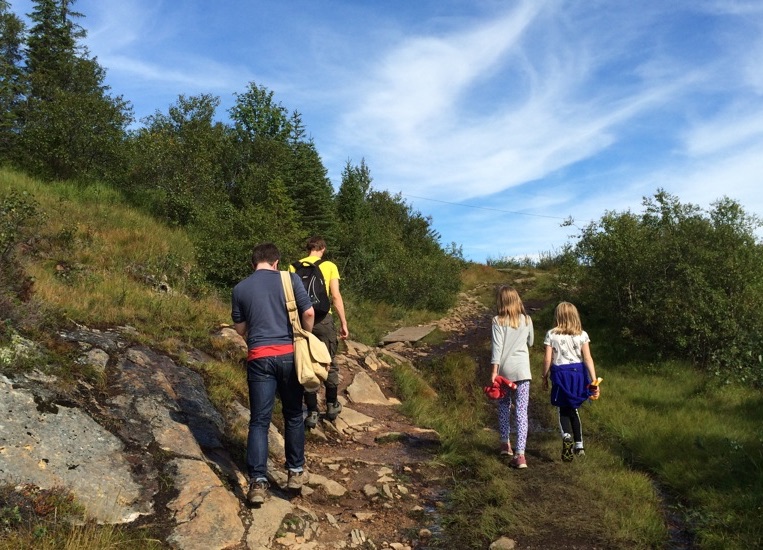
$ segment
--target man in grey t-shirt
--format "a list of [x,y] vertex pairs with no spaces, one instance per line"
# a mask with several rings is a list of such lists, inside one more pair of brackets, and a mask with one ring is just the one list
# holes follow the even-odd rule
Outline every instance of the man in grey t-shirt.
[[[246,340],[248,349],[247,369],[250,409],[250,420],[247,444],[247,465],[250,482],[247,498],[251,504],[263,504],[267,495],[268,483],[267,479],[268,435],[276,393],[280,396],[285,426],[284,440],[288,477],[287,488],[296,491],[301,490],[303,481],[305,436],[302,415],[303,389],[298,380],[294,363],[293,332],[286,306],[279,266],[280,252],[273,243],[264,243],[254,247],[251,262],[255,272],[234,287],[232,295],[232,318],[236,331]],[[312,330],[314,319],[314,311],[309,297],[298,277],[292,274],[291,279],[303,329]]]

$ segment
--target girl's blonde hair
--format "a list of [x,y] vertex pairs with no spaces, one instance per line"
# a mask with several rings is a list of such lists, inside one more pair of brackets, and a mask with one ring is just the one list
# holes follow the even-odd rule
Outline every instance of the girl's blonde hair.
[[552,329],[553,333],[572,335],[578,335],[582,333],[582,325],[578,311],[574,304],[567,302],[560,302],[555,309],[555,320],[556,326]]
[[500,286],[497,291],[496,302],[498,321],[500,325],[518,328],[520,324],[520,320],[527,322],[526,318],[528,317],[523,304],[518,293],[513,287],[505,286]]

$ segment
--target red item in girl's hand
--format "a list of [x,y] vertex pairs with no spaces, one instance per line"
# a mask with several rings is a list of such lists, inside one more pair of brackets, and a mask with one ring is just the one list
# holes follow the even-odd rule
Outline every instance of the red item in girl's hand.
[[517,387],[515,383],[501,376],[497,376],[491,386],[484,387],[483,390],[486,395],[489,399],[499,399],[505,397],[507,392],[509,389],[513,390]]

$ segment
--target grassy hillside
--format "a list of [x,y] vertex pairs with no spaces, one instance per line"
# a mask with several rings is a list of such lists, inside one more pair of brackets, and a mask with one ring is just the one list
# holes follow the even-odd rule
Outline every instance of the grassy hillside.
[[[229,289],[215,290],[204,283],[196,266],[192,244],[184,230],[169,227],[129,206],[118,192],[106,186],[92,184],[84,186],[68,183],[48,184],[31,179],[15,171],[0,168],[0,197],[14,191],[22,193],[39,206],[41,224],[30,231],[28,246],[23,247],[22,262],[27,273],[35,278],[34,296],[67,319],[94,326],[129,324],[157,341],[172,337],[202,347],[210,329],[229,320]],[[430,312],[363,300],[344,290],[344,295],[352,338],[367,343],[376,343],[385,332],[395,326],[428,322],[436,317]],[[252,245],[256,244],[258,236],[252,235]]]
[[107,187],[95,185],[80,187],[73,184],[43,184],[13,171],[1,170],[0,175],[0,197],[15,191],[37,206],[39,213],[32,221],[21,250],[20,261],[25,272],[34,278],[32,297],[55,312],[56,322],[72,321],[93,326],[129,325],[159,341],[168,338],[179,338],[189,343],[198,343],[213,327],[226,320],[229,311],[221,299],[197,284],[193,249],[184,232],[161,225],[149,217],[127,206],[117,192]]

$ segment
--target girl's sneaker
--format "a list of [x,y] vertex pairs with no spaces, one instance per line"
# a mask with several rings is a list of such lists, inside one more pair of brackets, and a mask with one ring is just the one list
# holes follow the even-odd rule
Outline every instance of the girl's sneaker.
[[505,443],[501,443],[500,454],[506,456],[513,456],[513,452],[511,447],[510,442],[503,442]]
[[526,460],[524,454],[518,454],[510,461],[510,466],[518,469],[522,469],[527,468]]
[[561,454],[562,461],[566,462],[570,462],[574,460],[573,448],[574,444],[573,439],[571,435],[565,433],[563,437],[562,451]]

